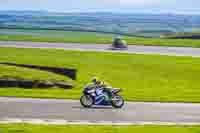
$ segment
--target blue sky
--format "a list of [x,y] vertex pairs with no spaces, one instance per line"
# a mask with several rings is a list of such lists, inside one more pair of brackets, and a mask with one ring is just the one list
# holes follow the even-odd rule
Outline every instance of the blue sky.
[[200,14],[200,10],[199,6],[200,4],[200,0],[0,0],[0,10],[43,10],[59,12],[63,12],[82,11],[103,11],[124,12],[149,12],[158,13],[162,12],[167,13],[172,13],[193,14]]

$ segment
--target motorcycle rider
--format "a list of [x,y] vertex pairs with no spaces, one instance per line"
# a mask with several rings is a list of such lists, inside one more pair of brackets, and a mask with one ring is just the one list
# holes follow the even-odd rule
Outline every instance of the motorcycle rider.
[[102,90],[103,88],[104,93],[107,93],[108,98],[111,99],[112,97],[112,93],[110,89],[109,89],[105,83],[106,82],[104,82],[100,80],[99,81],[97,77],[93,77],[95,78],[92,78],[92,85],[94,86],[90,87],[96,90],[94,91],[99,91],[97,90],[101,88]]

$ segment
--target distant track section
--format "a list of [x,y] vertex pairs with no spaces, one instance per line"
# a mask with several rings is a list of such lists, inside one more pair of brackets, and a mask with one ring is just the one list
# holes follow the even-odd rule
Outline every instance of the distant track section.
[[161,55],[180,56],[185,56],[200,57],[200,48],[181,47],[174,47],[156,46],[144,46],[130,45],[128,46],[128,50],[110,50],[110,46],[112,45],[104,44],[89,44],[71,43],[56,43],[38,42],[26,42],[8,41],[0,41],[0,47],[8,47],[27,48],[50,48],[61,49],[70,50],[87,51],[106,52],[122,53],[139,54],[157,54]]

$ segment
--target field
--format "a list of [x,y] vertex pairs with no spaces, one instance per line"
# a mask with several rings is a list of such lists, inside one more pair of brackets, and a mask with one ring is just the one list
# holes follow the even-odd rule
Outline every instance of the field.
[[9,124],[7,125],[0,125],[0,132],[5,133],[49,133],[53,133],[57,132],[58,133],[62,133],[66,132],[75,133],[79,132],[80,133],[84,132],[91,133],[128,133],[132,132],[143,133],[153,133],[157,132],[162,133],[196,133],[200,132],[200,127],[198,126],[72,126],[68,125],[64,126],[52,125],[40,125],[20,124]]
[[[40,11],[0,11],[0,40],[9,41],[11,40],[16,41],[22,41],[45,42],[60,42],[73,43],[110,44],[112,43],[113,36],[120,35],[124,37],[128,44],[133,45],[150,45],[188,47],[200,47],[199,35],[200,23],[200,15],[189,15],[167,14],[157,14],[123,13],[101,12],[86,12],[78,13],[74,12],[68,13],[60,13]],[[169,37],[176,38],[181,38],[179,39],[166,39]],[[184,36],[186,35],[190,35],[189,37]]]
[[[34,97],[49,98],[67,98],[76,99],[80,97],[82,89],[82,87],[90,81],[91,77],[96,76],[115,87],[123,88],[123,93],[122,93],[126,100],[137,101],[150,101],[173,102],[200,102],[199,93],[200,95],[199,83],[200,67],[199,69],[200,62],[200,58],[184,57],[178,57],[154,55],[119,54],[113,53],[80,52],[76,51],[70,51],[47,49],[39,49],[5,48],[0,48],[0,61],[5,62],[11,62],[41,65],[65,67],[74,68],[78,69],[77,81],[76,81],[76,87],[71,90],[55,89],[51,90],[45,89],[40,90],[38,89],[26,89],[14,88],[12,89],[0,88],[0,96]],[[11,70],[0,67],[0,73],[4,73],[4,75],[13,71]],[[26,76],[22,73],[21,75],[22,78]]]
[[163,14],[141,13],[120,13],[114,12],[116,13],[110,12],[77,12],[65,13],[38,11],[30,12],[32,11],[0,11],[0,28],[13,28],[36,29],[52,29],[63,30],[70,31],[68,30],[77,31],[93,31],[100,32],[117,34],[126,35],[151,37],[155,37],[159,38],[161,35],[178,33],[187,32],[192,32],[198,30],[200,26],[200,15],[187,15],[171,14],[167,14],[161,13]]
[[[113,39],[114,34],[107,34],[91,32],[66,31],[50,30],[36,30],[10,29],[1,29],[0,32],[0,41],[21,41],[42,42],[55,42],[76,43],[80,43],[85,44],[83,43],[96,44],[111,44]],[[174,39],[154,38],[144,38],[138,37],[122,36],[124,40],[126,40],[129,45],[137,45],[158,46],[168,46],[187,47],[200,47],[200,40],[184,39]]]

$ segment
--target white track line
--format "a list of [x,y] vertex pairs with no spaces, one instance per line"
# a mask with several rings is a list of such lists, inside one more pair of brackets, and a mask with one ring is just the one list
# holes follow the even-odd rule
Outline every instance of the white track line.
[[137,122],[121,122],[103,121],[70,121],[66,120],[48,119],[38,119],[22,118],[24,119],[16,118],[7,118],[3,119],[0,119],[0,124],[15,124],[19,123],[36,124],[53,125],[120,125],[124,126],[133,125],[184,125],[188,126],[191,125],[200,125],[200,123],[188,122],[177,122],[179,123],[171,122],[158,122],[160,121],[154,122],[141,122],[143,121]]

